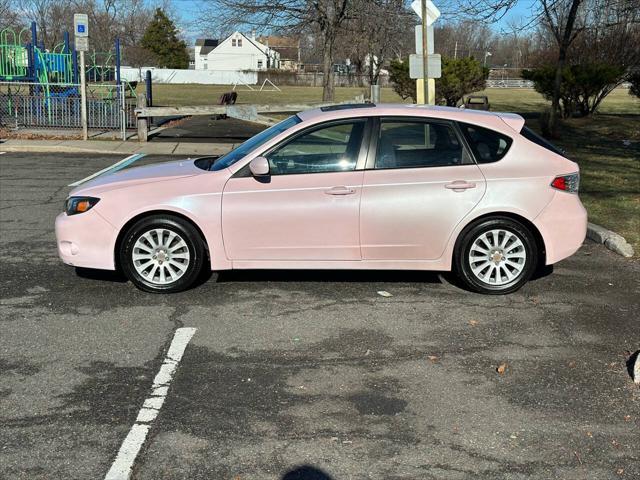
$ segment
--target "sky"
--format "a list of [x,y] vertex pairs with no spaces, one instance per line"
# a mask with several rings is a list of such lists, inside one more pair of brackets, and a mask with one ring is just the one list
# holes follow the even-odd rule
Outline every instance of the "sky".
[[[189,43],[193,44],[196,38],[200,36],[200,32],[198,28],[190,24],[197,18],[201,10],[198,0],[173,0],[174,12],[180,17],[182,33]],[[532,6],[536,3],[536,0],[519,0],[515,6],[509,11],[498,21],[491,25],[497,32],[509,30],[508,25],[511,20],[518,21],[525,25],[532,15]],[[443,15],[439,21],[446,21],[446,15]],[[438,0],[432,0],[437,7],[438,5]],[[416,24],[419,18],[416,15]]]

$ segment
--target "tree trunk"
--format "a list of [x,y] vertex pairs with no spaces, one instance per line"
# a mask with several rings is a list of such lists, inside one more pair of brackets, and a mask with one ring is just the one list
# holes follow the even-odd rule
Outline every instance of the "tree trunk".
[[[573,0],[570,9],[564,29],[561,30],[561,25],[557,24],[558,33],[557,38],[559,41],[559,48],[558,61],[556,67],[556,73],[554,81],[554,87],[551,110],[548,123],[548,132],[553,138],[558,136],[557,128],[558,118],[560,111],[560,101],[562,81],[562,75],[566,60],[567,55],[567,51],[572,40],[575,21],[577,16],[578,10],[582,0]],[[551,18],[548,16],[549,20],[551,24]]]
[[324,102],[330,102],[334,100],[334,80],[333,57],[333,48],[334,40],[330,32],[326,32],[325,37],[323,53],[323,94],[322,98]]

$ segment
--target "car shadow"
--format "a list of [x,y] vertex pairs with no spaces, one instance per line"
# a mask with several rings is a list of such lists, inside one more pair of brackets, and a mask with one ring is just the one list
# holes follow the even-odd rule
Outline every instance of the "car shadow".
[[385,283],[441,283],[441,272],[423,271],[357,270],[226,270],[218,273],[217,283],[238,282],[310,282]]
[[85,268],[79,267],[75,267],[76,275],[82,278],[92,280],[113,282],[116,283],[126,283],[128,280],[121,272],[117,271],[104,270]]
[[283,475],[281,480],[333,480],[333,478],[325,472],[315,467],[310,466],[306,465],[301,465],[303,466],[298,466],[290,470]]

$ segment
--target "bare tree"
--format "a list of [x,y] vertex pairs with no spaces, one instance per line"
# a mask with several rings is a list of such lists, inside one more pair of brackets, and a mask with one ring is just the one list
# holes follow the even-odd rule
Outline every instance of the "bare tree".
[[413,31],[417,18],[413,12],[407,10],[404,0],[355,0],[351,16],[345,23],[338,40],[341,50],[355,63],[358,73],[367,72],[369,84],[377,84],[381,69],[386,60],[392,56],[401,56],[405,50],[407,54],[414,49],[414,42]]
[[206,9],[201,21],[204,26],[221,25],[229,27],[245,26],[262,31],[276,29],[282,31],[298,34],[311,31],[317,31],[321,40],[323,73],[323,101],[330,101],[334,100],[334,72],[333,67],[335,52],[336,42],[342,26],[352,13],[353,1],[347,0],[316,0],[312,1],[300,0],[202,0]]

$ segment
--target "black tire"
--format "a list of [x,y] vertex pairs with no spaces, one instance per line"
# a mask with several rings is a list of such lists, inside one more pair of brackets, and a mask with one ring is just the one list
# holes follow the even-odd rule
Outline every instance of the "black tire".
[[[522,287],[531,277],[538,267],[539,247],[530,229],[520,222],[507,217],[489,217],[469,226],[461,233],[454,252],[453,269],[458,279],[465,288],[478,293],[499,295],[511,293]],[[473,271],[469,256],[474,243],[481,235],[487,234],[491,240],[495,231],[502,231],[505,235],[498,238],[498,243],[509,234],[513,235],[521,241],[521,245],[510,250],[510,245],[518,244],[514,240],[507,244],[505,250],[495,254],[495,261],[491,260],[485,270],[485,280],[480,278],[481,274],[476,275]],[[507,261],[500,258],[504,255],[513,255],[524,250],[526,257],[522,261],[522,266],[518,269],[500,263]],[[478,261],[473,265],[482,266],[483,255],[474,249],[474,255],[478,255]],[[503,280],[506,271],[515,278],[508,280]],[[501,284],[492,284],[492,281],[497,282],[505,281]],[[504,274],[498,279],[500,273]],[[489,253],[486,260],[489,261]]]
[[[119,263],[124,275],[138,288],[149,293],[173,293],[185,290],[192,286],[198,279],[202,270],[206,256],[206,250],[200,234],[192,224],[179,218],[166,215],[155,215],[141,219],[129,228],[124,235],[119,252]],[[134,249],[139,251],[135,246],[137,241],[145,234],[150,234],[153,240],[158,241],[158,235],[153,233],[158,229],[162,231],[168,231],[178,235],[186,245],[178,251],[183,254],[188,253],[188,260],[179,260],[188,262],[183,272],[173,281],[165,280],[169,282],[161,284],[154,280],[155,276],[150,280],[137,271],[133,257]],[[171,275],[166,265],[163,274]],[[178,268],[171,267],[171,272],[181,272]],[[150,274],[153,264],[148,271],[141,273]],[[168,233],[162,237],[168,239]],[[176,245],[175,239],[172,245]]]

